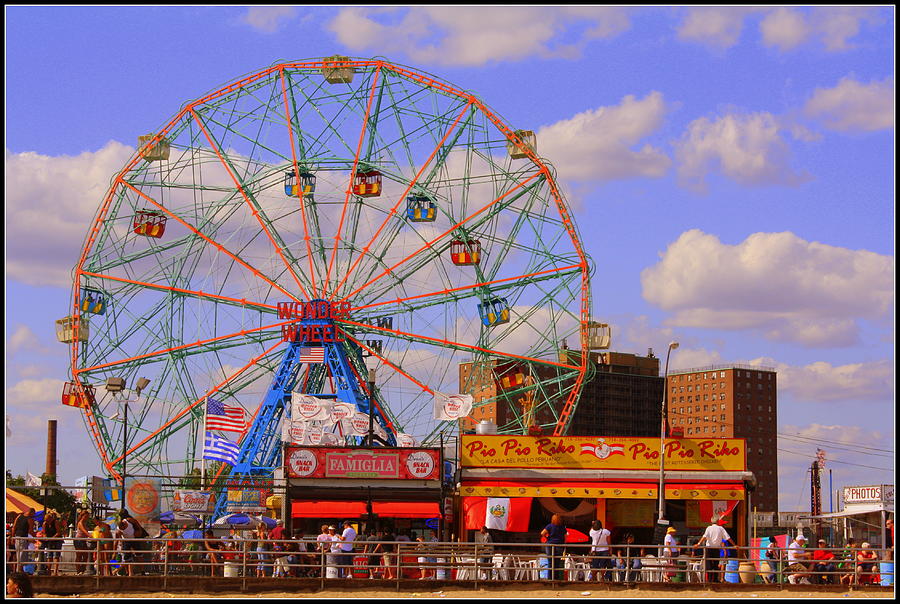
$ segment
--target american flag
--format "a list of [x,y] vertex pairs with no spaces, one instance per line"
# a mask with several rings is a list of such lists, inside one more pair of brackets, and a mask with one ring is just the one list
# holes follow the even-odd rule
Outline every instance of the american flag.
[[301,347],[298,362],[312,364],[321,364],[325,362],[325,347]]
[[217,430],[237,432],[244,432],[246,428],[246,423],[244,417],[244,409],[238,406],[230,406],[212,398],[207,398],[207,409],[206,430]]
[[206,432],[203,454],[203,459],[221,461],[232,465],[236,465],[239,457],[240,447],[226,438],[218,436],[209,432]]

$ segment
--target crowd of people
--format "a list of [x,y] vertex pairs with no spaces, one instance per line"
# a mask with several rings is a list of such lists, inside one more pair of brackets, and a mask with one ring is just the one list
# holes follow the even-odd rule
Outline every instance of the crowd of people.
[[[400,534],[381,527],[358,534],[354,521],[323,525],[314,542],[298,532],[290,536],[279,519],[272,528],[261,521],[253,530],[231,529],[227,535],[216,536],[212,528],[187,537],[176,529],[162,531],[155,539],[124,509],[114,519],[102,520],[83,508],[77,515],[74,530],[74,573],[104,576],[167,573],[238,577],[238,569],[255,577],[395,578],[416,570],[419,579],[451,578],[452,557],[441,550],[436,532]],[[634,535],[625,531],[614,544],[612,532],[599,520],[592,521],[587,544],[569,544],[567,528],[560,515],[554,515],[540,533],[543,542],[541,578],[562,581],[570,577],[568,563],[576,555],[589,570],[581,574],[589,581],[640,581],[642,568],[651,562],[661,581],[670,582],[683,573],[686,559],[697,571],[702,564],[702,582],[724,582],[727,561],[737,559],[735,542],[716,517],[697,541],[680,544],[675,527],[669,527],[659,547],[636,546]],[[761,570],[767,582],[776,582],[783,576],[790,584],[873,583],[878,571],[879,554],[867,541],[858,546],[851,537],[842,552],[829,546],[824,538],[817,539],[817,548],[808,547],[802,531],[784,548],[779,547],[774,537],[769,540]],[[16,517],[8,533],[8,573],[59,575],[61,554],[68,529],[65,520],[49,509],[40,525],[36,523],[33,508]],[[494,544],[490,530],[485,526],[474,535],[479,566],[484,570],[493,566]]]

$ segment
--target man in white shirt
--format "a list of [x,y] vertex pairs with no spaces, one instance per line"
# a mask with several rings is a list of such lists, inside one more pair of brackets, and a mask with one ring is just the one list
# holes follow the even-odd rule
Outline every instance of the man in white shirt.
[[609,570],[612,566],[610,554],[609,542],[611,534],[609,530],[604,528],[600,520],[595,520],[589,533],[592,545],[591,550],[591,568],[595,570],[597,580],[610,580]]
[[788,582],[792,584],[803,583],[809,584],[809,566],[805,561],[810,559],[811,555],[805,548],[806,538],[802,533],[798,533],[794,540],[788,545],[787,552],[787,560]]
[[707,582],[716,583],[721,582],[719,570],[720,549],[721,549],[724,541],[730,541],[730,537],[725,529],[719,525],[719,516],[714,515],[711,523],[706,529],[703,535],[695,546],[705,546],[706,569],[707,575]]
[[343,524],[343,532],[339,538],[341,543],[340,546],[342,554],[340,563],[343,567],[343,577],[352,579],[353,550],[354,546],[353,543],[356,538],[357,534],[350,521],[346,520]]

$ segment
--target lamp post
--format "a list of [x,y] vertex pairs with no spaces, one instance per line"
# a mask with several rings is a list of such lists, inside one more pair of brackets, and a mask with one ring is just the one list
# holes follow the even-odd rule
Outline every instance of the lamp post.
[[658,527],[669,523],[664,520],[664,458],[667,417],[667,401],[668,385],[667,380],[669,360],[671,351],[678,348],[679,344],[677,341],[671,341],[668,347],[664,375],[664,391],[661,406],[661,423],[660,442],[659,465],[659,483],[658,506],[658,519],[657,523]]

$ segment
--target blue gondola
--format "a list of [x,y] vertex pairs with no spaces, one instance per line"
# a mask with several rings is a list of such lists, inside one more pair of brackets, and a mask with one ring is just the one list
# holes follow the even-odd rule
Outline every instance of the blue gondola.
[[108,304],[108,295],[98,290],[90,288],[81,288],[80,301],[81,312],[83,312],[101,315],[105,314]]
[[479,314],[481,318],[482,322],[485,326],[493,326],[508,323],[510,318],[510,309],[508,301],[504,298],[494,298],[478,305]]
[[285,171],[284,180],[284,190],[286,195],[292,197],[312,197],[315,190],[315,175],[309,172],[303,171],[299,173],[300,184],[298,188],[296,174],[293,170]]
[[410,221],[415,222],[434,222],[436,218],[436,205],[434,201],[428,197],[423,195],[411,195],[407,197],[407,216]]

